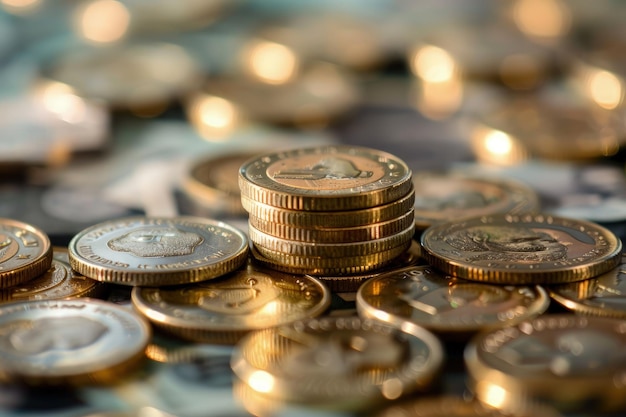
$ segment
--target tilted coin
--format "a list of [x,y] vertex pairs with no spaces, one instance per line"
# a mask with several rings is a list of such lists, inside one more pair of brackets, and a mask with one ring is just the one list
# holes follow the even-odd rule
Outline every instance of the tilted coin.
[[536,316],[544,312],[550,304],[547,292],[539,286],[505,286],[474,282],[442,275],[429,266],[414,266],[380,274],[368,280],[360,286],[357,293],[356,304],[359,315],[366,318],[377,319],[399,327],[408,320],[432,331],[454,334],[466,334],[492,328],[508,326]]
[[444,357],[441,345],[436,337],[421,327],[410,325],[405,326],[402,331],[383,324],[352,317],[323,317],[294,323],[290,325],[255,331],[245,337],[236,345],[231,362],[232,369],[239,378],[254,390],[275,398],[329,408],[348,409],[359,409],[385,399],[396,399],[408,393],[428,388],[438,373]]
[[520,214],[537,211],[539,207],[539,198],[536,192],[530,187],[518,181],[483,177],[471,177],[461,173],[414,172],[413,182],[416,195],[414,205],[416,228],[422,229],[439,222],[459,219],[459,218],[493,214]]
[[189,340],[211,343],[220,343],[233,344],[245,334],[253,330],[280,325],[319,315],[330,305],[330,294],[321,282],[311,277],[291,275],[265,269],[250,263],[246,267],[227,275],[209,282],[166,288],[157,288],[137,287],[132,290],[132,305],[155,325],[170,333]]
[[576,313],[599,316],[621,318],[626,318],[626,268],[625,270],[626,257],[622,256],[621,264],[615,268],[601,275],[585,280],[572,283],[548,286],[547,289],[551,297],[560,304]]
[[588,317],[569,314],[547,314],[514,326],[482,333],[474,337],[465,349],[464,358],[470,378],[469,387],[481,402],[506,410],[517,410],[529,401],[547,403],[563,411],[583,411],[586,405],[591,405],[593,412],[623,407],[625,402],[626,382],[626,321],[612,318]]
[[247,237],[242,231],[223,222],[205,218],[181,216],[173,218],[131,217],[100,223],[83,230],[73,237],[69,245],[69,255],[72,268],[90,278],[106,282],[127,285],[156,286],[182,284],[202,281],[220,276],[237,269],[246,261],[249,247]]
[[0,288],[6,288],[14,286],[36,277],[44,273],[50,268],[52,261],[52,248],[49,238],[44,231],[34,226],[14,219],[0,218]]
[[83,276],[71,269],[67,249],[60,247],[53,247],[53,256],[51,268],[44,273],[24,283],[0,291],[0,301],[15,301],[57,299],[62,299],[84,297],[92,297],[99,298],[105,294],[106,289],[103,283]]
[[150,327],[138,314],[112,303],[91,299],[47,300],[10,303],[0,307],[0,379],[7,381],[19,381],[30,385],[49,384],[67,384],[108,383],[118,380],[137,366],[144,357],[144,351],[150,337]]
[[552,284],[578,281],[599,275],[612,269],[621,261],[622,242],[609,230],[592,222],[540,214],[519,216],[499,215],[476,217],[456,222],[452,221],[431,226],[421,236],[423,255],[429,264],[450,275],[472,280],[502,284]]
[[412,187],[412,172],[403,161],[393,155],[374,149],[352,146],[337,145],[298,149],[261,155],[257,158],[249,161],[240,168],[239,183],[241,194],[251,200],[277,207],[297,210],[318,211],[337,211],[368,208],[389,203],[407,195]]

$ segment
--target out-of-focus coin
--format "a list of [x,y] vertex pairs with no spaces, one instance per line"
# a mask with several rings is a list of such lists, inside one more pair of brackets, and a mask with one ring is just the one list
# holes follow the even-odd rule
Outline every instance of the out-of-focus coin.
[[0,291],[0,301],[51,300],[85,297],[94,297],[98,298],[105,294],[105,284],[83,276],[71,269],[67,249],[60,247],[53,247],[53,257],[51,267],[44,273],[20,285],[17,285]]
[[236,375],[254,391],[284,400],[310,404],[319,407],[341,409],[360,409],[385,399],[396,399],[411,392],[427,389],[437,375],[444,357],[441,345],[436,337],[421,327],[407,324],[401,331],[382,324],[353,317],[325,317],[254,332],[242,339],[233,352],[231,366]]
[[174,218],[132,217],[100,223],[84,229],[72,238],[69,245],[69,257],[72,268],[87,277],[101,281],[127,285],[156,286],[182,284],[203,281],[223,275],[238,268],[246,261],[248,252],[248,238],[242,231],[222,222],[206,218],[181,216]]
[[423,253],[429,264],[446,273],[457,277],[484,282],[503,284],[553,284],[578,281],[599,275],[612,269],[621,261],[622,242],[609,230],[592,222],[540,214],[518,216],[498,215],[475,217],[457,222],[452,221],[435,225],[427,229],[421,237]]
[[520,214],[537,211],[539,207],[539,197],[533,189],[519,181],[499,179],[486,177],[470,177],[461,173],[455,173],[415,172],[413,179],[416,196],[414,205],[416,229],[424,229],[431,225],[444,221],[455,220],[465,217],[472,217],[480,215],[500,214]]
[[186,339],[199,342],[233,344],[250,331],[281,325],[317,316],[324,312],[330,303],[330,293],[321,282],[311,277],[291,275],[262,268],[250,263],[246,267],[227,275],[209,282],[169,288],[134,288],[132,295],[133,306],[155,325],[170,333]]
[[623,407],[625,400],[626,355],[624,350],[626,325],[624,321],[612,318],[587,317],[570,314],[553,314],[541,316],[514,326],[483,333],[475,337],[466,347],[464,357],[470,378],[469,387],[480,401],[492,406],[506,410],[519,410],[529,401],[538,401],[550,404],[563,411],[586,411],[585,407],[591,405],[593,413]]
[[50,268],[52,261],[52,247],[49,238],[45,232],[34,226],[14,219],[0,218],[0,288],[8,288],[22,283],[43,274]]
[[150,336],[150,327],[140,316],[127,309],[108,302],[90,299],[58,300],[28,301],[6,304],[0,308],[0,378],[6,381],[19,381],[29,384],[73,384],[108,383],[118,380],[137,366],[144,357],[144,351]]
[[467,334],[487,329],[508,326],[536,316],[544,312],[549,304],[549,298],[545,290],[538,286],[512,286],[490,285],[444,276],[428,266],[414,266],[380,274],[364,282],[358,290],[356,299],[357,311],[362,317],[380,320],[396,326],[402,326],[404,322],[409,321],[433,331],[450,334]]
[[276,207],[308,211],[338,211],[367,208],[389,203],[407,195],[412,187],[412,172],[401,159],[385,152],[369,148],[341,145],[298,149],[284,152],[268,153],[249,161],[240,168],[239,183],[241,194],[251,200]]

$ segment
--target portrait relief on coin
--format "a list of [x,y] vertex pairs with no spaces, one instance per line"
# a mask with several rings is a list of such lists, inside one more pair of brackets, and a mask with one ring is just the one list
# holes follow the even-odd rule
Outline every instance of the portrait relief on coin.
[[136,229],[108,241],[107,246],[115,251],[123,252],[127,252],[139,257],[164,257],[189,255],[193,253],[196,247],[204,241],[203,237],[196,233],[182,230],[174,227],[151,227]]

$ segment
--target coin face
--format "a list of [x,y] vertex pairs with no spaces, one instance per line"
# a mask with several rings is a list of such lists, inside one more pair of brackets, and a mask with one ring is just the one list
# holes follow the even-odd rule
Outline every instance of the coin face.
[[254,390],[275,398],[298,402],[313,403],[319,406],[343,408],[360,408],[385,398],[394,399],[403,394],[426,388],[441,366],[443,355],[440,343],[431,333],[420,327],[407,325],[402,332],[385,325],[353,317],[324,317],[254,332],[248,335],[236,346],[231,363],[233,370],[238,377]]
[[613,268],[620,262],[622,245],[620,240],[609,230],[594,223],[580,220],[538,214],[521,216],[499,215],[476,217],[457,222],[447,222],[432,226],[423,233],[421,240],[424,256],[430,264],[448,274],[466,279],[503,284],[539,284],[573,282],[599,275]]
[[393,155],[373,149],[349,146],[322,146],[261,155],[243,165],[239,172],[239,183],[242,195],[252,200],[272,206],[300,210],[325,211],[337,211],[372,207],[394,201],[407,195],[412,187],[410,170],[405,163]]
[[105,287],[103,283],[83,276],[71,269],[67,249],[60,247],[53,247],[53,258],[51,267],[45,273],[26,282],[6,289],[0,292],[0,300],[5,301],[16,301],[35,300],[58,299],[84,297],[96,297],[104,293]]
[[540,314],[546,310],[549,304],[549,298],[545,290],[538,286],[513,286],[491,285],[444,276],[429,266],[415,266],[381,274],[368,280],[358,289],[356,301],[358,314],[371,319],[382,318],[390,324],[401,326],[403,322],[410,321],[433,331],[446,332],[472,332],[495,327],[501,327],[513,324]]
[[97,224],[78,233],[69,244],[69,255],[72,268],[86,276],[96,280],[128,285],[156,286],[181,284],[202,281],[223,275],[236,269],[246,261],[248,250],[248,240],[243,232],[225,223],[205,218],[184,217],[164,218],[133,217]]
[[[477,335],[467,346],[464,355],[466,365],[472,381],[472,389],[480,400],[493,406],[496,401],[507,407],[524,399],[534,399],[557,406],[562,409],[578,409],[587,401],[593,401],[594,410],[623,406],[626,387],[626,354],[623,347],[626,342],[626,326],[623,320],[563,314],[549,314],[509,327]],[[504,394],[499,399],[489,398],[488,393],[498,389]]]
[[41,230],[31,225],[12,219],[0,218],[0,288],[6,288],[14,286],[29,280],[42,274],[50,268],[52,261],[52,248],[48,236]]
[[323,284],[315,278],[282,273],[248,263],[247,266],[223,277],[206,282],[167,288],[154,288],[138,287],[133,289],[132,297],[133,305],[152,322],[186,338],[198,341],[227,342],[232,343],[251,330],[275,326],[317,316],[327,309],[330,303],[330,294]]
[[90,299],[60,300],[28,301],[7,304],[0,308],[0,378],[7,381],[19,380],[28,383],[83,383],[118,378],[141,359],[150,336],[150,328],[141,317],[129,310],[111,303]]

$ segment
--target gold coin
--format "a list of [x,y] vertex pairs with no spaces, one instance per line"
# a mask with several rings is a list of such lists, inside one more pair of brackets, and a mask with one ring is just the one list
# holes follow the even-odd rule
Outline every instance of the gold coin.
[[408,325],[400,330],[378,323],[353,317],[323,317],[253,332],[242,339],[236,346],[232,357],[231,366],[236,375],[254,391],[284,400],[310,404],[320,407],[355,410],[364,408],[386,399],[395,399],[412,392],[426,389],[437,375],[442,364],[444,355],[440,341],[428,331],[418,326]]
[[414,266],[380,274],[368,280],[359,287],[356,298],[357,311],[361,317],[381,320],[396,326],[402,326],[407,320],[436,332],[455,334],[467,334],[487,329],[508,326],[534,317],[542,313],[548,308],[550,300],[546,291],[538,286],[506,286],[472,282],[442,275],[429,266]]
[[457,220],[462,218],[494,214],[520,214],[539,211],[539,198],[536,192],[530,187],[518,181],[483,177],[470,177],[462,173],[448,173],[420,172],[413,175],[413,182],[416,195],[414,204],[415,216],[415,224],[418,229],[424,229],[433,224],[445,221]]
[[322,212],[316,212],[278,208],[252,200],[242,195],[241,204],[251,217],[268,223],[288,225],[294,227],[308,227],[313,228],[322,227],[337,228],[366,226],[370,224],[384,222],[396,219],[410,211],[414,203],[415,193],[412,188],[409,193],[399,199],[387,204],[369,208],[357,210]]
[[84,298],[73,300],[35,300],[11,303],[0,306],[0,380],[14,382],[18,381],[30,385],[66,384],[79,385],[98,383],[110,383],[117,381],[136,367],[144,357],[144,350],[148,343],[151,333],[147,322],[130,310],[109,302]]
[[34,278],[46,272],[52,264],[52,247],[48,236],[41,229],[14,219],[0,218],[0,288],[12,287]]
[[0,301],[15,301],[76,298],[81,297],[94,297],[98,298],[104,295],[106,291],[106,286],[100,282],[83,276],[71,269],[67,249],[60,247],[53,247],[53,256],[51,268],[44,273],[22,284],[2,290],[0,290]]
[[339,211],[368,208],[393,202],[407,195],[412,188],[411,171],[403,161],[388,153],[369,148],[338,145],[298,149],[266,154],[249,161],[240,168],[239,181],[242,196],[261,203],[280,208],[309,211]]
[[450,275],[471,280],[502,284],[553,284],[578,281],[599,275],[612,269],[620,262],[622,245],[620,240],[609,230],[595,223],[574,219],[540,214],[530,215],[521,216],[499,215],[476,217],[456,222],[441,223],[428,228],[421,237],[423,255],[430,265]]
[[553,314],[541,316],[514,326],[482,333],[474,337],[466,347],[464,357],[470,380],[470,388],[479,400],[488,405],[506,410],[519,410],[528,400],[549,404],[563,411],[584,411],[585,405],[592,405],[592,413],[613,409],[622,409],[626,401],[626,354],[623,347],[626,342],[626,326],[625,321],[611,318],[587,317],[570,314]]
[[247,267],[208,282],[167,288],[135,287],[132,293],[132,302],[136,309],[156,326],[182,338],[198,342],[234,344],[243,336],[250,331],[284,324],[316,316],[324,312],[330,303],[330,293],[321,282],[311,277],[292,275],[270,270],[248,263]]
[[130,217],[99,223],[83,230],[73,237],[69,245],[69,255],[72,268],[87,277],[101,281],[127,285],[157,286],[182,284],[203,281],[223,275],[236,269],[245,263],[249,248],[247,236],[240,230],[228,224],[207,218],[183,216],[172,218]]

